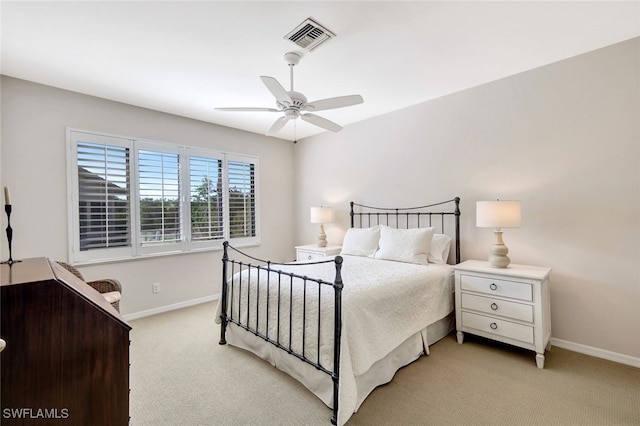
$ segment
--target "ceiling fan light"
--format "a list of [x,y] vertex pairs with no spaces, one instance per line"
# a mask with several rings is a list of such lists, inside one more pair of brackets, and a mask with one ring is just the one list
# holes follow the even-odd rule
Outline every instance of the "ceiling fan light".
[[294,109],[286,109],[284,112],[285,116],[289,118],[290,119],[297,119],[300,115],[299,111]]

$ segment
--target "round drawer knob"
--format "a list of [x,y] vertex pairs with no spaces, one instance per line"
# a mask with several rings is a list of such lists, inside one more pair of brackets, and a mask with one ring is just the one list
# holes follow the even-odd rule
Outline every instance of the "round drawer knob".
[[492,303],[491,305],[491,309],[495,311],[498,310],[498,305],[496,303]]
[[491,283],[490,285],[490,289],[494,291],[497,290],[497,285],[495,283]]
[[311,260],[312,258],[312,256],[310,255],[308,255],[308,260]]
[[498,327],[496,323],[494,322],[493,321],[490,325],[490,327],[492,330],[496,330]]

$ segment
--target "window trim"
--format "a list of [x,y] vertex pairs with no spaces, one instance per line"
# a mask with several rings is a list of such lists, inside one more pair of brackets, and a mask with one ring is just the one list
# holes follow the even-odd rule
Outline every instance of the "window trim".
[[[70,262],[76,264],[100,263],[215,250],[221,250],[224,240],[230,240],[229,211],[229,177],[228,168],[229,160],[253,164],[254,170],[255,204],[255,236],[232,239],[235,247],[255,246],[260,244],[260,211],[259,156],[233,153],[212,149],[118,135],[67,127],[67,154],[68,254]],[[79,219],[78,144],[83,137],[92,139],[85,141],[129,148],[130,199],[129,216],[130,237],[131,246],[80,251]],[[180,242],[145,246],[141,245],[140,217],[139,153],[140,149],[161,152],[178,153],[179,159],[180,221],[181,238]],[[191,229],[190,156],[209,158],[221,160],[223,185],[223,238],[203,241],[192,241]]]

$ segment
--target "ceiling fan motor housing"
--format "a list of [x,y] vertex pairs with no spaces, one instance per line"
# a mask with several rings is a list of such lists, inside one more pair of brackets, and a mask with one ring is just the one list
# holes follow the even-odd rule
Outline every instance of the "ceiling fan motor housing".
[[288,91],[287,93],[293,102],[290,104],[286,102],[283,103],[279,102],[275,102],[278,108],[284,111],[285,115],[286,116],[291,119],[297,119],[300,115],[300,111],[307,103],[307,99],[302,93],[294,91]]

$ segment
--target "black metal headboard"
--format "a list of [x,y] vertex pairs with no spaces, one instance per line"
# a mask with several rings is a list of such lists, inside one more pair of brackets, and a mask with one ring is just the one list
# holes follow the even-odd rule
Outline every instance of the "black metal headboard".
[[[352,228],[358,227],[359,228],[376,226],[381,224],[397,228],[406,228],[435,227],[437,232],[446,234],[451,236],[455,242],[455,264],[460,263],[460,211],[459,207],[460,197],[449,200],[424,206],[404,208],[386,208],[366,206],[354,202],[350,202],[350,219]],[[450,211],[443,211],[435,208],[439,206],[443,206],[450,203],[454,203]],[[447,216],[453,216],[453,220],[444,221]],[[453,231],[450,230],[451,225],[445,226],[446,221],[448,225],[453,221]],[[355,207],[358,207],[358,211],[355,211]]]

